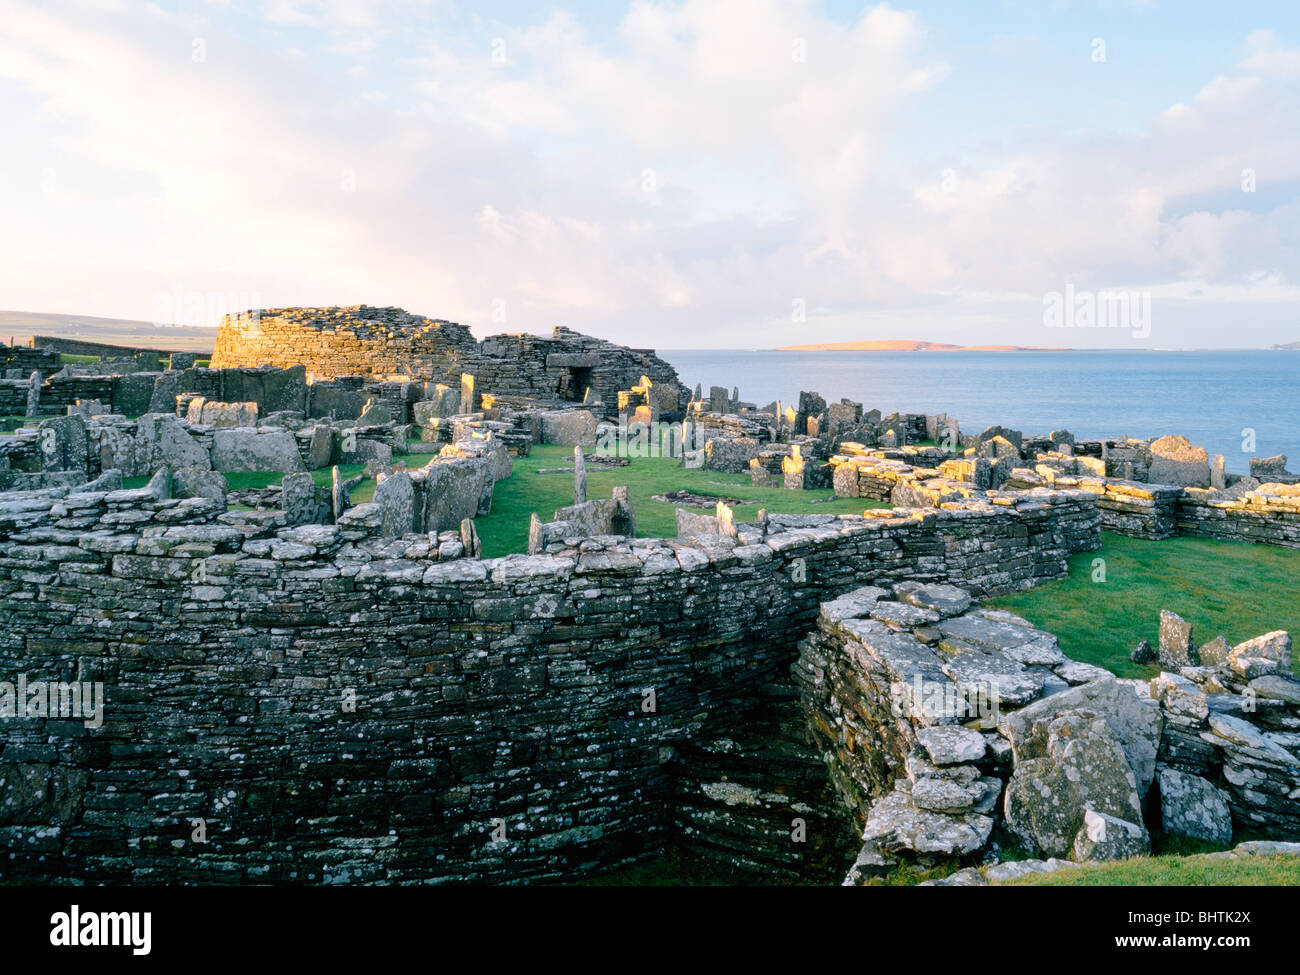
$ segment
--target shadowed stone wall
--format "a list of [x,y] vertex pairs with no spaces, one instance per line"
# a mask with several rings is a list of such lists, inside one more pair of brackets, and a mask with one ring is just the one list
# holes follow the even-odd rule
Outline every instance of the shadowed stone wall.
[[4,719],[0,768],[0,869],[5,877],[132,882],[453,882],[557,879],[664,848],[674,821],[676,761],[712,716],[739,713],[786,673],[823,600],[864,583],[917,579],[952,581],[980,594],[1008,591],[1063,574],[1067,555],[1099,545],[1096,499],[1082,492],[1041,492],[942,509],[863,516],[772,516],[768,535],[740,525],[739,537],[609,544],[553,555],[439,562],[427,537],[373,540],[326,525],[262,532],[206,499],[143,501],[138,492],[5,499],[0,511],[0,681],[101,681],[105,688],[103,725],[38,716]]

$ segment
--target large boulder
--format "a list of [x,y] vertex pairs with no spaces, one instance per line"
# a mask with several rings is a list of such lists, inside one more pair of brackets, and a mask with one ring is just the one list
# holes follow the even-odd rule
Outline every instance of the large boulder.
[[1185,836],[1226,846],[1231,840],[1233,829],[1227,794],[1205,779],[1170,768],[1161,768],[1157,780],[1160,802],[1162,829],[1166,835]]
[[1069,710],[1086,709],[1103,715],[1122,748],[1134,774],[1139,795],[1144,798],[1154,778],[1155,764],[1163,723],[1158,706],[1148,698],[1139,696],[1134,684],[1106,676],[1046,697],[1003,718],[998,730],[1010,741],[1017,764],[1024,757],[1038,757],[1046,748],[1045,734],[1051,719]]
[[173,475],[172,487],[173,497],[186,498],[202,497],[224,502],[228,491],[228,486],[225,476],[218,472],[194,466],[177,468]]
[[[1081,855],[1092,860],[1127,854],[1149,850],[1137,781],[1121,743],[1105,717],[1096,711],[1079,708],[1057,713],[1047,712],[1032,722],[1027,735],[1016,743],[1016,765],[1006,788],[1004,809],[1007,827],[1034,855],[1055,856]],[[1105,833],[1123,834],[1129,831],[1109,828],[1110,824],[1085,821],[1090,811],[1136,827],[1141,842],[1105,843]]]
[[1227,666],[1236,673],[1250,679],[1272,674],[1290,672],[1292,659],[1291,648],[1291,639],[1288,632],[1279,630],[1256,637],[1234,646],[1228,655]]
[[402,470],[380,477],[372,500],[380,509],[383,536],[400,536],[416,530],[416,491],[410,475]]
[[303,471],[304,467],[294,435],[288,431],[272,429],[235,428],[216,430],[213,435],[211,465],[214,469],[225,472],[273,472],[294,473]]
[[489,475],[487,461],[479,458],[440,458],[418,471],[417,482],[421,490],[420,510],[423,532],[459,530],[462,520],[474,518],[479,512],[486,482],[490,491],[492,481]]
[[596,419],[590,411],[583,410],[545,411],[540,414],[542,442],[567,446],[594,446],[596,442]]
[[73,414],[45,420],[38,424],[37,446],[41,456],[42,470],[86,473],[88,469],[90,441],[84,417]]
[[1148,481],[1153,484],[1162,484],[1206,488],[1210,486],[1210,467],[1208,453],[1204,447],[1192,445],[1187,438],[1177,435],[1169,435],[1156,440],[1150,445],[1151,463],[1148,473]]
[[136,471],[140,474],[150,474],[164,466],[174,470],[183,467],[196,467],[200,469],[212,469],[213,464],[208,452],[200,442],[190,435],[185,425],[172,413],[149,413],[139,418],[136,435]]

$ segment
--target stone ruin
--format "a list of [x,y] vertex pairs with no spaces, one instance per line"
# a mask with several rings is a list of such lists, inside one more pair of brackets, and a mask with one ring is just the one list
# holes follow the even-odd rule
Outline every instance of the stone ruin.
[[[1002,426],[964,435],[950,415],[885,413],[810,393],[760,408],[722,386],[690,394],[662,360],[558,329],[552,339],[502,335],[476,344],[461,327],[383,308],[281,310],[232,320],[214,368],[5,379],[33,422],[0,439],[0,598],[10,625],[0,636],[0,707],[5,674],[41,681],[102,680],[110,716],[100,728],[35,716],[8,724],[0,756],[0,820],[9,876],[61,881],[294,883],[554,880],[655,855],[672,842],[750,877],[864,882],[903,863],[964,865],[947,883],[973,883],[1149,850],[1151,830],[1227,843],[1241,830],[1299,839],[1300,686],[1290,678],[1290,637],[1279,631],[1230,647],[1222,637],[1201,646],[1173,613],[1161,620],[1157,679],[1127,682],[1065,657],[1053,635],[978,601],[1065,575],[1070,556],[1099,548],[1102,528],[1153,538],[1195,534],[1300,547],[1300,490],[1282,458],[1256,459],[1246,479],[1180,439],[1078,441],[1064,430],[1036,438]],[[621,429],[681,425],[682,463],[893,506],[853,516],[769,513],[743,523],[724,501],[709,514],[678,509],[675,539],[639,538],[629,490],[588,498],[586,466],[616,419]],[[575,447],[573,503],[531,522],[527,552],[485,561],[473,519],[490,511],[495,485],[536,442]],[[373,500],[354,505],[341,464],[361,465],[376,482]],[[230,493],[226,474],[280,471],[280,486]],[[210,845],[186,842],[193,816],[213,823]],[[1036,857],[1000,865],[1006,841]],[[807,844],[790,843],[794,820],[808,830]]]
[[1037,857],[992,873],[994,878],[1150,853],[1150,829],[1226,846],[1237,829],[1292,837],[1300,835],[1300,809],[1291,798],[1300,784],[1295,728],[1300,725],[1300,683],[1292,679],[1290,637],[1280,630],[1229,648],[1212,663],[1180,667],[1148,680],[1119,680],[1101,668],[1067,659],[1054,636],[1005,611],[980,609],[967,592],[953,586],[904,582],[891,588],[864,587],[822,605],[817,630],[804,640],[794,671],[808,715],[809,731],[862,830],[863,845],[845,883],[864,883],[907,862],[925,866],[957,862],[984,863],[985,872],[968,869],[948,883],[983,883],[998,858],[998,836]]

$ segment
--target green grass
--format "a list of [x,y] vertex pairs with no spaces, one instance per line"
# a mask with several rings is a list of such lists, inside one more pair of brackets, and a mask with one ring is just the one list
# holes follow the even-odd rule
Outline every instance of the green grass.
[[[1161,668],[1132,664],[1128,655],[1142,638],[1156,646],[1160,609],[1175,611],[1194,625],[1194,642],[1202,645],[1222,633],[1232,645],[1275,629],[1300,632],[1300,599],[1296,599],[1300,574],[1300,551],[1271,546],[1192,538],[1146,541],[1103,532],[1100,552],[1082,553],[1071,558],[1069,576],[1020,593],[992,600],[988,604],[1016,612],[1037,626],[1058,635],[1063,652],[1075,659],[1105,667],[1122,677],[1153,677]],[[1093,581],[1096,558],[1104,559],[1105,581]]]
[[1300,883],[1300,857],[1283,855],[1248,855],[1235,859],[1194,856],[1161,855],[1150,857],[1136,857],[1111,863],[1067,868],[1050,874],[1029,876],[1012,881],[1007,885],[1026,886],[1293,886]]
[[60,353],[60,363],[65,365],[70,364],[89,364],[101,362],[102,357],[98,355],[84,355],[78,354]]
[[[588,466],[588,499],[609,498],[614,486],[629,487],[640,537],[675,537],[677,505],[651,500],[656,495],[684,489],[703,496],[731,497],[746,501],[735,508],[737,520],[753,520],[759,508],[766,507],[770,512],[835,514],[860,513],[867,507],[885,507],[880,503],[856,499],[836,499],[831,490],[805,491],[753,487],[748,474],[731,474],[679,467],[675,458],[645,457],[633,458],[628,466],[604,471]],[[483,544],[483,557],[488,558],[526,551],[530,512],[536,512],[543,521],[552,520],[555,510],[573,503],[573,475],[566,473],[538,473],[539,469],[561,467],[572,463],[573,448],[545,444],[533,448],[528,457],[515,458],[512,476],[496,484],[491,514],[476,519],[476,527]],[[709,509],[690,508],[703,514]]]

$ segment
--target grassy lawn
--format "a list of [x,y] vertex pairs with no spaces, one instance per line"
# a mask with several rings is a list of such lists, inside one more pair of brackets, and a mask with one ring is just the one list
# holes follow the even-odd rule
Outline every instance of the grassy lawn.
[[101,361],[102,357],[98,355],[84,355],[78,354],[60,353],[60,362],[65,365],[70,364],[75,364],[79,365],[97,363]]
[[[1069,577],[989,602],[1006,609],[1059,636],[1063,651],[1075,659],[1105,667],[1122,677],[1155,676],[1160,667],[1133,665],[1128,655],[1141,638],[1156,646],[1160,609],[1170,609],[1194,624],[1194,642],[1202,645],[1221,633],[1233,644],[1278,628],[1300,634],[1300,551],[1271,546],[1192,538],[1146,541],[1103,532],[1103,546],[1100,552],[1082,553],[1071,558]],[[1104,558],[1105,581],[1093,581],[1095,558]]]
[[1300,857],[1283,855],[1242,856],[1237,859],[1213,858],[1202,855],[1188,857],[1168,856],[1137,857],[1112,863],[1069,868],[1046,875],[1030,876],[1013,881],[1008,885],[1023,886],[1292,886],[1300,883]]
[[[831,490],[805,491],[753,487],[748,474],[731,474],[679,467],[675,458],[647,457],[633,458],[628,466],[603,471],[588,466],[588,498],[610,498],[613,486],[629,487],[640,537],[675,537],[677,505],[651,500],[656,495],[684,489],[698,495],[743,499],[746,503],[736,506],[737,520],[752,520],[760,507],[783,513],[859,513],[868,507],[885,507],[880,503],[857,499],[836,499]],[[555,510],[573,503],[573,479],[571,473],[538,473],[539,469],[553,469],[572,464],[573,448],[551,445],[535,446],[528,457],[515,458],[512,476],[496,484],[491,515],[475,519],[486,559],[526,550],[530,512],[536,512],[543,521],[551,520]],[[691,508],[704,514],[709,509]]]

